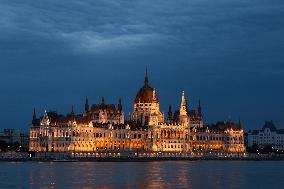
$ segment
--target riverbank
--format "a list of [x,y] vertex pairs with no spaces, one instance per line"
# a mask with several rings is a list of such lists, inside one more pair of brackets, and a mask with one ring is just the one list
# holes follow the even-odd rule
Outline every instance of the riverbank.
[[31,162],[57,162],[55,163],[64,162],[143,162],[164,161],[284,161],[284,157],[267,157],[265,158],[261,157],[255,158],[257,157],[239,157],[241,158],[233,157],[226,157],[228,158],[220,157],[126,157],[128,158],[120,157],[101,157],[103,158],[97,157],[99,158],[80,158],[72,159],[68,158],[66,159],[40,158],[10,158],[0,159],[0,162]]
[[284,161],[284,154],[250,154],[246,153],[242,154],[224,153],[169,153],[134,153],[136,154],[128,153],[112,153],[106,152],[96,153],[90,154],[92,153],[79,153],[75,154],[71,153],[68,154],[64,153],[44,153],[30,154],[27,152],[0,152],[0,161],[17,162],[33,161],[38,162],[72,162],[76,161],[81,162],[139,162],[162,161],[208,161],[212,160],[225,161]]

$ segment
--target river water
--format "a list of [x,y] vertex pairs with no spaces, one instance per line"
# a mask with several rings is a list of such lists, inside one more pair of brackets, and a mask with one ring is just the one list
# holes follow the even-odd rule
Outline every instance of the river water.
[[280,161],[276,162],[270,161],[175,161],[168,162],[105,162],[56,162],[46,162],[42,163],[38,162],[19,162],[21,163],[0,162],[0,188],[6,189],[15,188],[55,188],[70,189],[111,188],[173,188],[218,189],[243,188],[256,189],[267,188],[271,189],[275,188],[284,189],[284,162]]

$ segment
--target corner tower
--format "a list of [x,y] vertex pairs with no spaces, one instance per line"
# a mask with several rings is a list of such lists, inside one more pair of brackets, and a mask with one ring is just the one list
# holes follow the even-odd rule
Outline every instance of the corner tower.
[[179,113],[180,111],[179,119],[181,124],[187,124],[189,123],[189,119],[187,111],[188,111],[187,108],[187,100],[186,102],[184,91],[182,93],[181,102],[180,109]]
[[159,98],[158,98],[156,90],[152,88],[149,84],[148,73],[147,68],[146,71],[144,80],[144,84],[140,89],[137,94],[134,101],[134,111],[131,115],[131,119],[142,126],[149,125],[156,125],[160,123],[164,122],[164,115],[160,110]]

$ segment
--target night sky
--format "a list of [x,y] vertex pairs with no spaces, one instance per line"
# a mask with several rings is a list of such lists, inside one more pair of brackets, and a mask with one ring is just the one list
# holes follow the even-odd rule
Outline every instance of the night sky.
[[45,109],[66,113],[70,112],[72,104],[76,113],[82,113],[86,95],[91,103],[98,103],[103,95],[107,103],[117,103],[120,95],[122,98],[125,114],[132,110],[135,95],[143,83],[145,68],[148,67],[150,84],[156,89],[159,97],[162,111],[166,113],[170,103],[175,108],[179,108],[182,89],[186,94],[190,108],[196,108],[200,98],[202,104],[206,124],[229,119],[236,121],[240,118],[246,129],[261,127],[265,120],[274,120],[277,127],[284,127],[284,0],[278,0],[130,0],[48,0],[44,1],[24,0],[0,0],[0,86],[1,90],[0,107],[0,128],[18,128],[27,132],[30,124],[34,106],[38,115],[43,113]]

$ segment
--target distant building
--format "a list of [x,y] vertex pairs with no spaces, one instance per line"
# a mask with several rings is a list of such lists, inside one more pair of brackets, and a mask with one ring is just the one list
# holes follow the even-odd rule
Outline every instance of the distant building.
[[28,150],[29,144],[29,135],[24,133],[22,133],[17,129],[5,128],[7,129],[2,129],[4,130],[0,132],[0,141],[4,141],[8,146],[12,146],[17,143],[22,150]]
[[134,100],[134,111],[129,114],[129,120],[124,120],[124,114],[120,98],[117,106],[110,104],[106,104],[103,97],[101,103],[90,106],[86,97],[85,110],[83,114],[75,114],[72,107],[71,114],[63,115],[51,111],[45,112],[43,116],[38,119],[34,111],[33,121],[30,130],[30,143],[29,147],[30,151],[39,152],[95,152],[104,150],[121,151],[167,152],[191,152],[195,150],[218,150],[228,152],[244,152],[244,145],[243,130],[240,125],[229,122],[223,123],[218,123],[209,127],[203,126],[203,117],[200,102],[196,111],[189,108],[184,92],[182,92],[179,110],[173,112],[170,105],[166,121],[164,113],[160,111],[160,102],[156,90],[150,86],[147,71],[146,72],[144,84],[138,92]]
[[263,148],[267,146],[270,146],[274,148],[272,149],[279,150],[284,150],[284,129],[277,129],[274,124],[273,121],[266,121],[262,129],[258,130],[249,131],[247,134],[247,143],[248,147],[253,147],[253,145],[257,145],[258,147]]
[[19,150],[28,151],[29,149],[29,135],[25,133],[20,133],[20,143],[21,149]]
[[0,140],[4,141],[8,144],[12,144],[16,142],[19,142],[20,144],[20,131],[17,129],[3,129],[2,133],[1,131],[0,134]]

